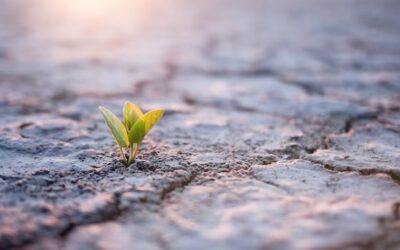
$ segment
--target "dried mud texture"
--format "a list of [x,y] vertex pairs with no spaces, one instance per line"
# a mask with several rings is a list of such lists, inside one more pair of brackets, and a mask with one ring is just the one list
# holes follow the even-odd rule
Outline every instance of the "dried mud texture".
[[[400,18],[398,1],[347,0],[331,1],[304,0],[296,1],[182,1],[83,1],[1,1],[0,24],[0,249],[327,249],[400,249]],[[122,166],[118,152],[96,108],[102,104],[121,116],[121,106],[126,99],[138,103],[146,110],[160,106],[166,108],[166,115],[146,139],[136,162],[129,167]]]

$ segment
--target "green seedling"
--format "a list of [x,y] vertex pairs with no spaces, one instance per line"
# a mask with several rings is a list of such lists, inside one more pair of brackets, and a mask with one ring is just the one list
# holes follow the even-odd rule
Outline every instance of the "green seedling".
[[161,118],[164,113],[164,109],[158,109],[152,110],[144,114],[138,106],[130,102],[126,102],[123,108],[124,123],[116,115],[106,108],[100,106],[99,109],[111,133],[119,147],[123,161],[128,167],[133,162],[134,162],[139,151],[139,148],[144,138]]

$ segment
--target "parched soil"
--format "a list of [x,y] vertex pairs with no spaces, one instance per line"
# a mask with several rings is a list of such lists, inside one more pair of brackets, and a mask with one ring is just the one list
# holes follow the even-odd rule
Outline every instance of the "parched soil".
[[[400,249],[400,2],[395,0],[299,0],[293,1],[221,0],[59,1],[49,0],[13,1],[1,0],[0,9],[0,249],[199,249]],[[119,160],[118,150],[110,136],[97,108],[100,104],[121,115],[121,107],[126,99],[137,103],[145,110],[163,106],[167,113],[145,140],[137,161],[127,168]]]

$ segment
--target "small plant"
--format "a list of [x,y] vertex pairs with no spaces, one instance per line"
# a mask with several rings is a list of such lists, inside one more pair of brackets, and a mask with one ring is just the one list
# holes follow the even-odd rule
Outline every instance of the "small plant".
[[[159,109],[151,110],[144,115],[138,106],[130,102],[126,102],[123,108],[124,124],[113,112],[101,106],[100,105],[99,109],[112,135],[119,146],[123,162],[128,166],[133,162],[134,162],[139,150],[139,148],[144,138],[159,120],[160,120],[164,113],[164,109]],[[127,156],[125,153],[127,150]]]

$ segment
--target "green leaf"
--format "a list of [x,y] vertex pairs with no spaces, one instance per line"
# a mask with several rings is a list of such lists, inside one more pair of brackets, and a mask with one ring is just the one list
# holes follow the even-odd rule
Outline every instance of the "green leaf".
[[135,123],[132,127],[129,132],[129,141],[132,143],[141,143],[141,142],[146,134],[153,128],[156,123],[160,120],[164,113],[164,109],[157,109],[148,112],[135,122]]
[[137,120],[130,130],[128,135],[130,143],[134,144],[135,143],[141,143],[144,138],[145,134],[145,121],[141,118],[138,120]]
[[127,131],[125,127],[118,117],[113,113],[109,110],[103,107],[99,107],[99,109],[111,133],[120,147],[125,147],[129,146],[129,143]]
[[128,101],[127,101],[124,106],[123,108],[123,112],[126,129],[129,131],[133,125],[139,118],[143,116],[143,114],[139,107],[136,105]]

